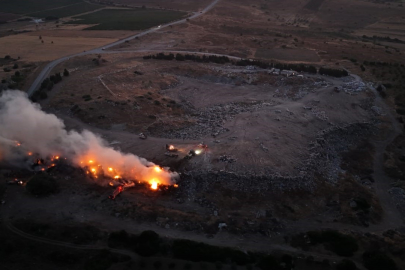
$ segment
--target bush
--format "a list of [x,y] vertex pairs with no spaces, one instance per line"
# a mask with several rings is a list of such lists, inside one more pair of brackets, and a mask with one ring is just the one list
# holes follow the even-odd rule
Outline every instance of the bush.
[[365,252],[363,255],[363,263],[366,268],[370,270],[382,270],[380,269],[389,270],[396,270],[398,269],[395,262],[389,256],[384,253],[380,252],[376,251],[378,252]]
[[155,261],[153,265],[155,269],[160,269],[162,267],[162,263],[159,261]]
[[347,71],[345,70],[338,69],[334,69],[324,68],[323,67],[319,69],[319,74],[324,75],[326,75],[336,77],[344,77],[349,75]]
[[336,231],[329,230],[327,231],[318,232],[316,231],[311,231],[307,233],[308,236],[312,244],[324,243],[326,249],[328,249],[340,256],[352,256],[358,249],[358,245],[355,239],[351,236],[342,234]]
[[65,68],[63,74],[65,77],[69,76],[70,75],[69,71]]
[[124,230],[120,230],[122,231],[114,232],[110,233],[108,237],[108,246],[112,248],[128,247],[128,241],[130,238],[129,234]]
[[244,265],[251,262],[251,258],[246,254],[241,251],[230,248],[225,248],[213,246],[206,244],[198,242],[187,240],[174,240],[172,248],[173,254],[175,258],[176,258],[194,261],[221,262],[226,262],[229,260],[238,264],[239,265]]
[[13,67],[13,69],[18,69],[19,68],[18,64],[14,64]]
[[140,234],[137,238],[137,242],[135,246],[135,250],[139,255],[144,256],[150,256],[154,255],[158,253],[160,249],[160,245],[161,241],[160,237],[156,232],[152,231],[148,230],[150,231],[145,231]]
[[46,99],[48,96],[46,92],[42,91],[40,91],[39,94],[40,99]]
[[27,183],[26,188],[28,191],[34,195],[42,197],[49,196],[50,194],[57,193],[58,191],[58,185],[54,178],[46,174],[41,173],[36,175]]
[[341,261],[336,265],[336,270],[356,270],[357,268],[355,264],[355,263],[350,260],[346,259],[345,259]]
[[87,270],[107,270],[113,263],[114,258],[110,251],[106,250],[102,250],[96,255],[91,257],[85,262],[84,269]]
[[266,255],[268,256],[263,257],[257,265],[260,269],[265,270],[271,269],[272,270],[276,270],[281,269],[281,267],[279,263],[276,258],[270,255]]

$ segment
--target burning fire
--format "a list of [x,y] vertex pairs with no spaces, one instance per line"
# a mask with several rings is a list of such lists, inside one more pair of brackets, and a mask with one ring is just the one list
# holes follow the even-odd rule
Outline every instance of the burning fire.
[[174,150],[176,148],[172,145],[170,145],[169,148],[169,150]]
[[151,185],[151,189],[153,190],[157,190],[158,189],[158,185],[159,183],[154,179],[153,179],[150,184]]
[[198,155],[202,153],[202,150],[201,149],[197,149],[196,151],[195,149],[195,154]]

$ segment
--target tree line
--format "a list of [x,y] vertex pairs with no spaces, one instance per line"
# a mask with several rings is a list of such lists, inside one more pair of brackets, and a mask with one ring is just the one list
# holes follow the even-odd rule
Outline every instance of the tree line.
[[227,56],[209,55],[210,56],[205,55],[201,56],[193,54],[187,54],[183,55],[178,53],[175,55],[171,53],[168,54],[162,53],[151,55],[146,55],[142,58],[146,60],[151,59],[162,60],[191,61],[205,63],[212,63],[223,64],[230,63],[237,66],[254,66],[265,69],[275,68],[283,70],[293,70],[299,72],[304,72],[312,74],[317,74],[326,75],[336,77],[341,77],[348,76],[348,72],[342,69],[322,68],[318,70],[315,66],[303,64],[289,64],[266,62],[258,60],[244,59],[233,61]]
[[[35,102],[39,99],[44,99],[48,98],[47,91],[51,91],[53,89],[54,85],[62,81],[62,74],[60,72],[56,72],[56,73],[45,79],[41,84],[39,90],[34,93],[31,99]],[[69,76],[69,71],[66,69],[64,69],[63,74],[65,77]]]

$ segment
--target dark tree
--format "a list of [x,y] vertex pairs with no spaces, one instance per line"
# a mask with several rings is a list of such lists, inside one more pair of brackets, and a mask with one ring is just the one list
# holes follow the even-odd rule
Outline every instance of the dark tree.
[[70,75],[69,71],[65,68],[63,74],[65,77],[69,76]]

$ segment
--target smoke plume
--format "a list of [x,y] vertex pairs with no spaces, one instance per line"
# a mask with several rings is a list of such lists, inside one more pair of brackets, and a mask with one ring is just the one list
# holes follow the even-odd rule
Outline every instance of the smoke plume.
[[[30,152],[39,154],[42,157],[46,157],[58,155],[68,159],[74,165],[81,167],[93,165],[96,166],[95,170],[102,168],[105,174],[111,177],[118,175],[123,178],[145,182],[149,182],[153,179],[162,184],[173,184],[176,173],[169,172],[166,170],[159,170],[153,163],[132,154],[122,153],[108,146],[104,140],[95,134],[87,130],[80,132],[72,130],[67,131],[63,122],[54,115],[45,113],[38,104],[33,103],[28,99],[26,94],[20,91],[8,91],[3,92],[0,97],[0,161],[14,162],[21,161],[23,156]],[[24,167],[23,161],[17,164]],[[91,161],[92,164],[87,164]]]

